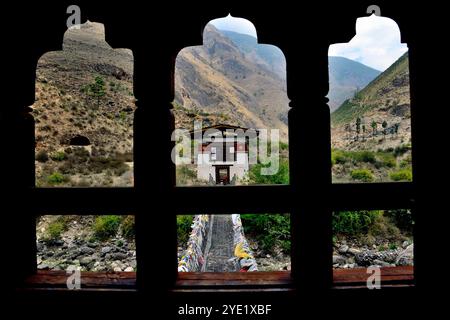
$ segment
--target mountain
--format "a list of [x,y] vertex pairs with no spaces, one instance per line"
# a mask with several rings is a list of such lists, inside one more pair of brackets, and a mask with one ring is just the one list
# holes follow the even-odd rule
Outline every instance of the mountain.
[[[123,161],[132,162],[133,142],[133,113],[135,109],[135,100],[133,94],[133,56],[131,50],[111,48],[105,40],[103,24],[87,22],[78,29],[70,29],[65,33],[63,41],[63,50],[45,53],[39,60],[36,72],[36,96],[32,114],[35,120],[36,144],[36,185],[41,186],[129,186],[132,182],[132,170]],[[74,153],[71,147],[71,140],[77,137],[89,142],[88,153],[78,150]],[[97,87],[98,96],[94,92]]]
[[346,100],[353,97],[357,91],[363,88],[379,75],[381,72],[358,62],[342,57],[329,56],[329,92],[328,96],[331,113],[335,110]]
[[349,123],[358,117],[373,118],[383,118],[386,120],[404,120],[410,118],[410,109],[408,53],[405,53],[385,71],[377,77],[352,98],[347,100],[331,115],[332,125],[336,127]]
[[250,36],[229,32],[220,31],[210,24],[204,30],[204,45],[185,48],[177,56],[175,72],[175,92],[174,111],[176,122],[176,127],[181,128],[192,129],[194,119],[202,120],[204,125],[223,123],[252,128],[276,128],[280,130],[280,134],[283,139],[287,139],[287,122],[288,100],[286,90],[286,81],[278,74],[279,70],[274,67],[276,59],[281,59],[282,55],[271,59],[269,53],[273,51],[273,46],[262,45],[263,49],[257,49],[256,39]]
[[249,35],[239,33],[231,31],[223,30],[218,31],[233,41],[238,48],[246,54],[249,59],[252,59],[266,68],[272,71],[282,79],[286,79],[286,61],[284,55],[281,50],[277,47],[272,45],[262,45],[257,43],[257,39]]
[[408,54],[406,53],[353,97],[347,100],[335,111],[331,115],[331,137],[333,153],[333,182],[354,182],[359,180],[367,182],[411,181],[412,177],[411,159],[411,122]]

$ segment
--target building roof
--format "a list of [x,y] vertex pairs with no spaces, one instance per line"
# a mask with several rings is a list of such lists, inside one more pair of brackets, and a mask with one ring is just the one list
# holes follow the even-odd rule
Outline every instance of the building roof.
[[[251,128],[246,128],[232,125],[224,124],[217,124],[215,125],[206,127],[198,128],[200,129],[195,129],[190,131],[191,136],[192,136],[196,133],[197,133],[201,132],[203,137],[204,132],[208,130],[213,129],[223,132],[230,129],[232,130],[236,130],[240,129],[244,131],[251,130]],[[257,136],[259,133],[260,132],[256,129],[252,129],[256,132]]]

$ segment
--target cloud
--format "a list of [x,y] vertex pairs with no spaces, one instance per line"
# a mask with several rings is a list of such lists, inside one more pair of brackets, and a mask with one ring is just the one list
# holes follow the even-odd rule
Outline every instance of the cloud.
[[222,30],[233,31],[239,33],[246,34],[257,38],[256,28],[250,21],[243,18],[236,18],[229,15],[226,17],[213,20],[209,22],[214,25],[217,29]]
[[383,71],[386,69],[407,51],[407,45],[401,43],[400,31],[398,25],[391,19],[384,17],[378,17],[374,15],[368,17],[358,18],[356,24],[356,35],[347,43],[334,44],[329,47],[329,56],[339,56],[348,58],[362,63],[378,70]]

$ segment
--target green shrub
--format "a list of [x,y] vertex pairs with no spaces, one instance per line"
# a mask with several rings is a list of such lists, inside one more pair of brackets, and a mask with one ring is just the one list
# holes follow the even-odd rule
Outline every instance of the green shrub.
[[48,225],[47,233],[46,238],[47,236],[47,240],[53,240],[60,239],[61,237],[62,232],[65,231],[66,227],[65,223],[62,221],[57,220],[52,222]]
[[357,162],[374,163],[376,162],[375,154],[373,152],[369,151],[356,151],[349,153],[349,154],[353,160]]
[[127,116],[127,113],[123,111],[122,110],[119,114],[120,121],[121,120],[123,121],[126,120]]
[[390,243],[388,249],[391,250],[396,250],[397,249],[397,245],[395,243],[391,243],[391,245]]
[[265,167],[269,167],[269,165],[265,165],[260,163],[258,163],[252,166],[249,171],[249,177],[251,182],[255,184],[289,184],[289,165],[287,160],[280,160],[278,170],[275,174],[271,175],[261,175],[261,169]]
[[195,215],[179,215],[176,217],[177,221],[177,232],[178,246],[185,246],[189,238],[192,228],[191,228],[194,216]]
[[66,159],[67,159],[67,157],[64,151],[59,151],[52,153],[50,156],[50,158],[54,161],[62,161]]
[[65,176],[58,172],[56,172],[47,177],[47,182],[51,185],[57,185],[62,183],[67,182],[68,179]]
[[336,234],[343,234],[352,236],[368,232],[369,228],[373,225],[378,216],[382,215],[382,211],[366,210],[360,211],[344,211],[334,212],[332,219],[333,232]]
[[272,252],[277,246],[288,255],[291,249],[290,228],[290,214],[242,214],[241,217],[245,233],[252,236],[256,239],[263,249]]
[[407,157],[400,162],[400,168],[407,168],[411,166],[412,164],[412,159],[411,155],[408,155]]
[[123,220],[121,226],[122,235],[126,238],[130,239],[134,237],[135,235],[135,220],[134,216],[130,215],[127,215]]
[[351,172],[351,177],[352,179],[364,182],[372,182],[374,179],[374,177],[371,171],[367,169],[356,169]]
[[375,219],[370,227],[368,233],[375,237],[380,238],[387,240],[398,240],[402,238],[399,228],[392,222],[390,218],[381,214]]
[[344,151],[340,150],[332,150],[332,163],[333,165],[338,164],[342,164],[346,163],[348,159],[347,158]]
[[403,169],[398,171],[390,173],[390,176],[391,180],[396,181],[412,181],[412,173],[411,169]]
[[121,223],[121,216],[117,215],[107,215],[103,216],[98,216],[95,220],[93,228],[94,228],[94,233],[97,238],[101,240],[105,240],[116,235],[118,230]]
[[410,233],[412,232],[414,221],[411,210],[409,209],[397,209],[393,210],[389,210],[385,211],[385,215],[391,219],[399,229],[405,232]]
[[196,171],[192,169],[185,165],[181,165],[177,167],[178,171],[177,175],[179,175],[182,177],[188,178],[191,179],[195,179],[197,175]]
[[47,162],[49,159],[47,152],[43,150],[42,150],[38,152],[35,157],[35,160],[39,162]]
[[121,158],[99,157],[92,157],[89,162],[89,168],[92,172],[96,173],[100,173],[107,170],[111,170],[115,176],[119,176],[126,172],[129,168]]
[[289,146],[288,144],[284,142],[280,142],[279,145],[279,149],[282,150],[289,150]]
[[411,150],[411,144],[404,144],[399,146],[394,149],[394,155],[397,157],[404,154],[405,153]]
[[117,245],[115,246],[122,247],[123,247],[124,243],[123,240],[119,239],[118,239],[115,244]]
[[351,161],[354,163],[364,162],[365,163],[372,163],[372,164],[376,163],[376,160],[375,153],[370,151],[347,151],[334,149],[333,151],[332,149],[332,164],[343,164],[347,162],[347,161]]
[[394,155],[394,154],[386,152],[378,152],[377,155],[378,161],[377,159],[376,166],[377,168],[384,167],[392,168],[396,167],[396,159]]

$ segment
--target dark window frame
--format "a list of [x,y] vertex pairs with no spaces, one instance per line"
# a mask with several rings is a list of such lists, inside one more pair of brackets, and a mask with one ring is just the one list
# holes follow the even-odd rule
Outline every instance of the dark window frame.
[[[11,194],[28,200],[18,204],[18,210],[26,212],[23,216],[25,226],[24,237],[18,240],[21,247],[29,249],[17,254],[18,270],[16,277],[16,285],[22,285],[25,278],[36,274],[36,258],[34,226],[35,215],[46,214],[135,214],[137,227],[138,265],[145,264],[137,274],[137,288],[145,291],[146,284],[151,283],[147,253],[141,253],[140,248],[147,248],[149,243],[144,226],[152,222],[146,207],[140,206],[147,201],[149,192],[153,192],[154,198],[177,199],[176,203],[170,203],[165,212],[168,217],[163,221],[169,235],[175,237],[175,216],[180,213],[189,214],[193,212],[215,214],[258,212],[272,213],[287,212],[291,214],[293,242],[292,259],[292,277],[289,285],[297,289],[302,287],[327,289],[332,287],[331,241],[331,212],[346,209],[377,209],[406,208],[415,210],[415,195],[417,171],[415,141],[419,119],[416,115],[414,89],[411,85],[411,104],[413,140],[413,182],[403,183],[351,184],[331,185],[331,150],[328,142],[329,124],[326,114],[327,108],[323,93],[317,94],[315,99],[309,97],[305,104],[312,102],[319,112],[302,110],[299,99],[293,98],[294,106],[289,112],[289,122],[290,186],[255,186],[191,187],[175,187],[174,166],[169,161],[172,144],[168,135],[171,130],[161,130],[161,137],[167,137],[156,142],[156,150],[164,150],[162,158],[150,163],[159,165],[168,174],[163,181],[156,179],[157,188],[146,191],[144,180],[152,176],[148,172],[135,167],[135,186],[131,188],[94,188],[90,189],[72,188],[34,188],[34,171],[28,173],[34,160],[32,120],[29,114],[11,114],[11,127],[17,131],[23,129],[19,136],[17,145],[10,150],[18,150],[18,164],[23,165],[17,182],[12,182]],[[169,111],[171,105],[162,93],[157,102],[166,103],[167,109],[150,112],[148,108],[137,109],[134,147],[140,150],[135,155],[135,164],[141,169],[149,158],[144,155],[146,129],[143,122],[154,117],[168,120],[157,126],[156,131],[168,124],[174,125]],[[320,115],[320,129],[324,132],[319,135],[314,159],[308,160],[301,157],[302,152],[313,144],[304,140],[312,137],[306,129],[301,128],[303,117]],[[167,270],[163,271],[158,284],[169,290],[181,289],[177,284],[176,264],[169,260],[176,256],[176,245],[172,241],[173,249],[162,257],[167,259]],[[311,225],[316,226],[318,242],[313,244],[316,253],[311,254],[317,262],[315,267],[304,266],[301,262],[313,251],[306,247],[310,245]],[[30,69],[33,64],[33,56],[23,63],[22,75],[31,76]],[[230,197],[236,200],[215,208],[214,199]],[[137,96],[139,106],[150,105],[141,89]],[[11,105],[23,112],[24,98]],[[313,177],[311,173],[305,172],[304,168],[318,171],[318,177]],[[323,55],[318,58],[325,66],[327,57]],[[263,205],[260,199],[275,199]],[[204,201],[189,202],[197,196]],[[135,56],[135,63],[143,57]],[[287,83],[291,90],[296,85]],[[162,87],[169,86],[168,82],[163,82]],[[321,197],[317,197],[317,192],[323,192]],[[413,52],[414,48],[410,46],[409,51]],[[320,198],[325,201],[315,202]]]

